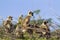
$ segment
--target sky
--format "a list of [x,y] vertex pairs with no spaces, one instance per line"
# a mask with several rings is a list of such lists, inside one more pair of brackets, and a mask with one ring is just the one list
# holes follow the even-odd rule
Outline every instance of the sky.
[[30,11],[32,11],[40,9],[40,14],[39,15],[43,18],[51,18],[55,21],[57,21],[57,19],[56,18],[60,16],[60,7],[59,3],[60,5],[60,0],[0,0],[0,16],[3,18],[5,18],[10,15],[11,16],[15,17],[13,18],[18,18],[18,16],[20,16],[22,14],[27,15],[28,11],[32,10]]

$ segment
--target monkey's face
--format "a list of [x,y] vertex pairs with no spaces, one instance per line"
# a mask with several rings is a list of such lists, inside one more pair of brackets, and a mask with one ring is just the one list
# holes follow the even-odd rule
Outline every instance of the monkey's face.
[[49,21],[44,21],[44,24],[47,24],[48,22]]
[[32,16],[33,16],[33,12],[29,12],[29,15]]
[[12,18],[8,18],[8,20],[12,21],[13,19]]
[[13,21],[12,17],[13,18],[12,16],[8,16],[7,19],[11,21],[12,19]]

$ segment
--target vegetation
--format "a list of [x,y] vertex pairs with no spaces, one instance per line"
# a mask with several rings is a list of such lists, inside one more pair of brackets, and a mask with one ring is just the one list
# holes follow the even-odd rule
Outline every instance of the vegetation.
[[[24,37],[19,38],[15,37],[17,36],[12,33],[14,32],[10,33],[6,33],[5,30],[4,26],[0,25],[0,40],[60,40],[60,29],[57,29],[51,32],[51,37],[49,38],[43,37],[39,37],[39,34],[35,34],[34,32],[31,36],[30,34],[26,32],[24,33]],[[36,24],[41,25],[44,19],[41,19],[41,18],[37,20],[34,19],[30,21],[30,24]],[[46,19],[50,24],[51,27],[53,23],[51,18],[47,19]],[[41,10],[35,10],[37,11],[33,11],[33,13],[36,13],[38,15],[40,11]],[[60,25],[54,24],[58,26],[56,27],[60,27]],[[15,29],[17,25],[15,21],[14,23],[16,24],[15,27]],[[40,16],[40,15],[39,14],[39,16]],[[54,25],[54,27],[55,27],[55,26]]]
[[[26,38],[17,38],[12,34],[8,34],[10,33],[6,34],[3,27],[0,27],[0,40],[60,40],[60,37],[57,35],[60,35],[60,32],[57,34],[55,31],[51,32],[51,38],[47,39],[45,37],[41,37],[39,38],[37,34],[34,34],[32,35],[35,36],[30,38],[28,33],[25,33],[24,36]],[[58,29],[57,31],[59,31]]]

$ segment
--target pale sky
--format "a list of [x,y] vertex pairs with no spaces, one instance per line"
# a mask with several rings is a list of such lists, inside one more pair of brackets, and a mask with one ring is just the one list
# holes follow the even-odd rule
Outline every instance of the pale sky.
[[60,5],[60,0],[0,0],[0,17],[1,15],[4,19],[5,18],[10,15],[14,17],[15,18],[16,18],[21,14],[25,14],[26,15],[30,9],[31,10],[33,11],[39,9],[41,10],[40,15],[42,18],[53,18],[54,20],[58,20],[56,19],[59,15],[60,17],[60,7],[59,3]]

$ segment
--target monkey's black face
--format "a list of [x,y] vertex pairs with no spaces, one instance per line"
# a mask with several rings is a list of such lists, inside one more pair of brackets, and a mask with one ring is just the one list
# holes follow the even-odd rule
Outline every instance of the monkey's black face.
[[33,12],[32,15],[33,17]]
[[48,22],[49,21],[45,21],[44,24],[47,24]]

